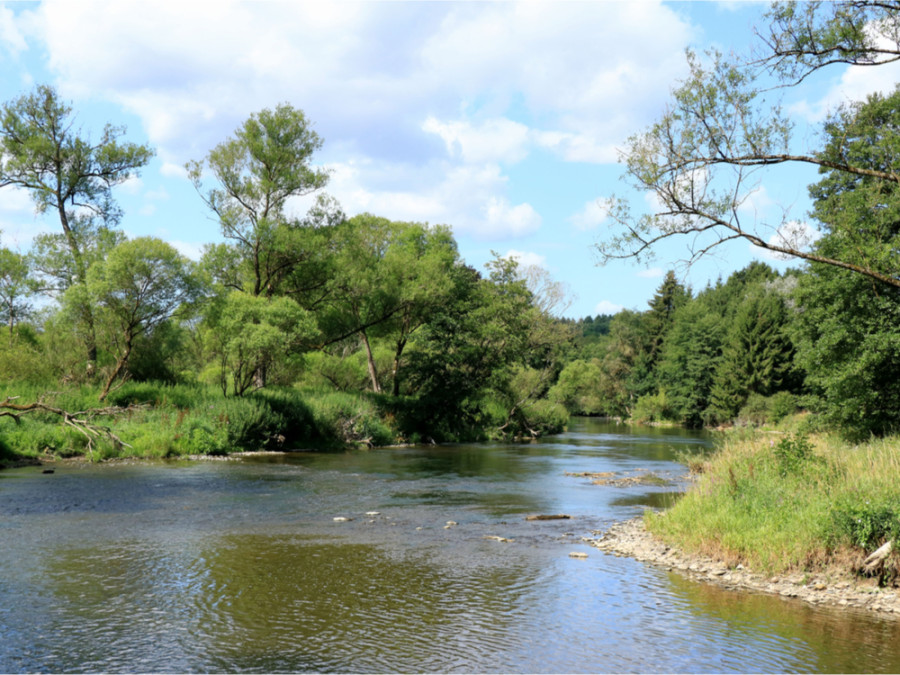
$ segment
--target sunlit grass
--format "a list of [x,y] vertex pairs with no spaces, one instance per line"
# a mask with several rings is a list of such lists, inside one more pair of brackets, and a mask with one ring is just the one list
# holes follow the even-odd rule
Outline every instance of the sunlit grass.
[[[834,436],[820,435],[809,439],[809,454],[805,454],[805,437],[767,433],[743,434],[724,437],[716,453],[701,464],[696,485],[671,509],[663,515],[648,514],[646,521],[649,529],[666,540],[686,550],[718,557],[733,563],[742,562],[762,571],[771,572],[812,568],[850,549],[870,549],[900,529],[900,438],[882,439],[852,447]],[[798,452],[786,457],[785,450]]]

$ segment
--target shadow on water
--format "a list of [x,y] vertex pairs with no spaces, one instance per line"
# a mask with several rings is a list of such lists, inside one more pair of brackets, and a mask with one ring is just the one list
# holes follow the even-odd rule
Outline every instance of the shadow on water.
[[[241,461],[59,467],[50,477],[33,468],[7,471],[0,478],[0,672],[398,672],[596,672],[899,671],[897,624],[699,584],[634,561],[603,554],[582,543],[580,538],[646,508],[664,508],[681,493],[676,480],[665,487],[640,483],[592,484],[591,474],[681,476],[685,468],[672,462],[679,451],[703,452],[710,439],[669,429],[633,429],[595,420],[574,420],[568,433],[527,445],[489,444],[249,457]],[[526,514],[568,514],[570,519],[529,522]],[[569,552],[588,553],[588,559],[569,558]]]

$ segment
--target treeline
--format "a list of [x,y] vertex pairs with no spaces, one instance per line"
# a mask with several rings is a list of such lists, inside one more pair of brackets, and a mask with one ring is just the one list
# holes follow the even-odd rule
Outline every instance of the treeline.
[[[187,168],[200,197],[220,224],[224,241],[205,246],[201,261],[193,263],[162,240],[150,237],[127,239],[119,227],[122,216],[111,189],[139,172],[154,154],[150,148],[121,141],[124,129],[108,126],[96,145],[74,128],[72,112],[51,87],[41,86],[3,106],[0,122],[0,185],[28,190],[39,210],[59,218],[60,231],[38,236],[27,254],[0,248],[0,316],[7,330],[0,342],[0,381],[7,396],[33,395],[86,384],[96,395],[94,406],[181,401],[177,406],[215,410],[204,434],[211,437],[224,428],[221,418],[247,416],[208,402],[211,388],[222,398],[255,399],[266,407],[269,421],[283,419],[288,404],[271,393],[261,397],[256,392],[279,390],[301,409],[311,397],[337,392],[357,395],[357,405],[347,407],[332,424],[363,428],[357,417],[376,415],[380,433],[347,432],[344,440],[378,442],[531,436],[563,429],[567,410],[541,397],[558,373],[572,331],[552,318],[556,286],[538,270],[521,270],[515,261],[495,257],[483,274],[462,262],[449,227],[391,221],[367,213],[347,219],[335,201],[321,192],[313,207],[299,218],[289,213],[288,200],[323,190],[329,176],[310,163],[321,142],[302,112],[286,104],[252,115],[234,134]],[[261,444],[286,432],[267,422],[265,434],[250,435]],[[237,439],[225,429],[218,446]],[[18,415],[9,400],[0,415]],[[158,382],[157,391],[134,385],[141,382]]]

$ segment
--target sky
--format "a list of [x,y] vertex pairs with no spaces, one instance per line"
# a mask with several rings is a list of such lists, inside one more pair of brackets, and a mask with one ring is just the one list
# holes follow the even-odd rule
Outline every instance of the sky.
[[[686,270],[679,263],[687,257],[686,242],[668,242],[649,266],[623,261],[600,266],[596,246],[613,232],[600,200],[616,194],[645,209],[653,206],[625,182],[619,153],[629,138],[658,120],[680,78],[687,74],[685,49],[749,53],[766,4],[759,2],[548,1],[542,2],[229,2],[88,1],[0,2],[0,101],[5,102],[50,83],[73,107],[80,132],[97,140],[105,123],[128,128],[124,139],[151,145],[157,154],[140,176],[116,188],[114,195],[125,213],[121,226],[129,236],[159,236],[196,260],[205,244],[222,240],[219,228],[186,176],[185,162],[202,159],[253,113],[286,102],[303,111],[325,143],[313,161],[331,172],[327,191],[349,215],[368,212],[388,219],[450,225],[466,262],[481,270],[494,253],[541,266],[568,288],[571,301],[564,315],[575,318],[627,309],[643,310],[669,268],[696,291],[759,258],[783,270],[787,265],[740,241]],[[785,106],[797,123],[801,141],[815,148],[817,128],[833,105],[894,87],[900,70],[883,68],[831,70],[786,93]],[[764,176],[751,202],[761,221],[787,207],[802,227],[809,207],[807,189],[816,172],[796,170]],[[59,229],[53,218],[36,215],[28,193],[7,187],[0,191],[0,245],[25,252],[35,234]],[[299,199],[291,206],[299,217],[310,204]]]

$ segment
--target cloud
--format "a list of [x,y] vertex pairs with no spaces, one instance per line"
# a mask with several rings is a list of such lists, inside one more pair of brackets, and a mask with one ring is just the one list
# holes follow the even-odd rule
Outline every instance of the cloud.
[[5,6],[0,6],[0,49],[9,53],[15,57],[27,49],[27,43],[24,35],[17,25],[13,11]]
[[[791,221],[784,223],[768,240],[768,244],[773,245],[787,247],[802,251],[806,250],[822,236],[821,232],[805,221]],[[755,246],[751,244],[750,249],[753,253],[773,261],[785,261],[794,259],[795,257]]]
[[[531,202],[511,195],[503,167],[524,162],[539,149],[567,162],[614,163],[618,143],[657,116],[672,83],[686,72],[683,48],[698,32],[671,6],[658,1],[593,3],[524,3],[220,2],[212,13],[207,4],[152,0],[138,6],[90,1],[47,0],[27,11],[30,36],[39,41],[63,97],[117,105],[140,118],[148,142],[156,148],[163,177],[184,177],[183,162],[201,158],[216,144],[226,139],[249,114],[285,101],[302,108],[326,143],[317,161],[347,170],[333,176],[328,189],[350,213],[368,210],[390,218],[452,224],[455,232],[483,240],[526,236],[539,230],[543,219]],[[577,222],[585,226],[600,215],[586,210]]]
[[[194,155],[225,136],[251,111],[287,100],[308,110],[324,126],[328,142],[349,142],[370,150],[385,138],[400,138],[412,146],[424,120],[470,119],[475,112],[488,122],[473,124],[471,131],[486,131],[511,108],[524,108],[551,122],[543,129],[560,134],[554,140],[569,157],[597,157],[658,113],[658,102],[684,68],[683,49],[696,31],[672,9],[663,3],[417,3],[321,2],[220,3],[213,13],[205,3],[146,2],[140,8],[96,2],[45,1],[35,11],[52,67],[65,94],[117,101],[142,118],[152,144]],[[345,139],[340,130],[369,123],[373,133]],[[503,133],[522,133],[508,120],[501,125]],[[468,143],[466,152],[479,152]]]
[[[403,163],[379,163],[366,159],[328,165],[332,175],[327,191],[339,201],[348,215],[364,212],[372,212],[394,220],[438,223],[451,225],[456,235],[466,235],[484,241],[523,237],[540,229],[542,218],[529,203],[512,204],[504,195],[507,179],[496,165],[468,165],[456,166],[446,161],[434,162],[416,168]],[[306,207],[296,205],[296,211]]]
[[569,218],[570,222],[579,230],[585,231],[595,229],[601,225],[606,219],[608,215],[608,208],[598,199],[587,202],[581,210]]
[[449,122],[442,122],[430,115],[421,127],[424,131],[439,135],[444,142],[450,157],[460,156],[465,162],[472,163],[499,162],[513,163],[522,160],[526,155],[529,142],[529,130],[525,125],[503,118],[489,119],[476,126],[467,121]]
[[646,278],[650,279],[663,277],[665,273],[663,269],[658,267],[653,267],[637,272],[637,276],[641,278]]
[[534,233],[541,227],[541,217],[528,202],[512,206],[505,198],[492,197],[485,206],[485,221],[471,233],[478,239],[497,239],[511,237],[519,237]]
[[519,263],[520,267],[536,266],[537,267],[546,267],[546,256],[531,252],[525,252],[511,249],[502,257],[508,259],[514,259]]
[[603,300],[594,307],[594,313],[597,315],[612,315],[616,314],[624,309],[623,305],[616,304],[607,300]]

